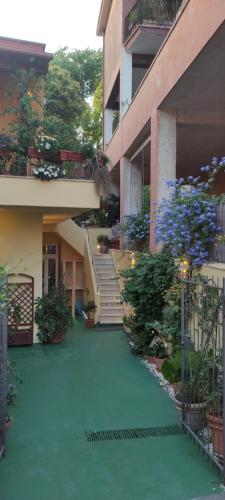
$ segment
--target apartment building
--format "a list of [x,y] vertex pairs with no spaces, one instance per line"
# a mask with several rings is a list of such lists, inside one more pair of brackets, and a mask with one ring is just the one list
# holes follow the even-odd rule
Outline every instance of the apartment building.
[[[167,0],[163,1],[149,0],[102,0],[97,29],[97,34],[103,37],[104,57],[104,148],[111,161],[112,171],[115,187],[120,192],[121,216],[137,213],[142,209],[143,185],[149,185],[151,194],[151,213],[153,217],[155,207],[168,193],[166,180],[188,175],[199,175],[200,167],[210,162],[212,156],[224,156],[225,146],[225,95],[224,91],[225,71],[224,59],[225,49],[225,0]],[[223,178],[219,176],[216,188],[218,193],[225,190],[225,183]],[[156,247],[153,228],[151,229],[150,246],[153,251]]]

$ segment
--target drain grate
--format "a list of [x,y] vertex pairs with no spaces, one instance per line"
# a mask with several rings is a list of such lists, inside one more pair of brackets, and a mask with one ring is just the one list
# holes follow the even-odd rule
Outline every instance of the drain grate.
[[170,425],[168,426],[149,427],[143,428],[119,429],[115,430],[93,431],[86,431],[86,437],[88,442],[105,441],[115,440],[132,439],[136,439],[152,437],[157,437],[177,435],[183,433],[182,427],[178,425]]

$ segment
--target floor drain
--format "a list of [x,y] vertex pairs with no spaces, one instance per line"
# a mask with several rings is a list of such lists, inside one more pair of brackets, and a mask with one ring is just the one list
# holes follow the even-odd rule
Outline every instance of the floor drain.
[[182,427],[178,425],[170,425],[168,426],[149,427],[143,428],[117,429],[115,430],[93,431],[86,431],[86,437],[88,442],[105,441],[115,440],[132,439],[136,439],[152,437],[157,437],[178,435],[183,433]]

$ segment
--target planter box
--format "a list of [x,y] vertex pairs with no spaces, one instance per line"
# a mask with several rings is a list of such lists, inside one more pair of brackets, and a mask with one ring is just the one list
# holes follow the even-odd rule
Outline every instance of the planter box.
[[59,154],[60,161],[76,161],[81,162],[85,161],[85,159],[83,155],[81,153],[73,151],[61,150],[60,149]]
[[38,149],[34,147],[29,147],[28,150],[28,157],[31,158],[41,160],[51,161],[57,163],[61,162],[60,161],[60,157],[58,152],[56,153],[46,153],[42,151],[38,151]]

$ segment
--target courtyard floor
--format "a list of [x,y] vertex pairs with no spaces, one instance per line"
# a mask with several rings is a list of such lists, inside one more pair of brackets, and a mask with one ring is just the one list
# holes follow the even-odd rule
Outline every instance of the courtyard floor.
[[14,360],[23,382],[18,388],[18,395],[15,403],[11,408],[13,423],[8,435],[6,457],[0,464],[0,500],[187,500],[204,495],[221,492],[219,474],[188,437],[184,435],[92,442],[87,441],[85,431],[135,428],[174,425],[177,421],[174,403],[163,391],[156,380],[130,352],[124,332],[87,330],[78,321],[62,345],[54,346],[36,345],[30,348],[13,348],[9,350],[10,358]]

